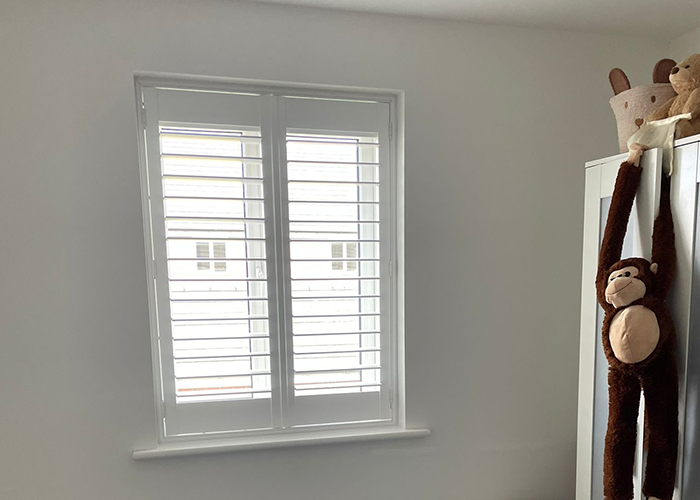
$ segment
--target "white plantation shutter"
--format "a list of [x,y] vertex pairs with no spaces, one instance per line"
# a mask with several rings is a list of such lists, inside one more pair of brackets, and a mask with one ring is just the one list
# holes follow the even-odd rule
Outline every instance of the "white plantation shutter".
[[162,407],[162,438],[242,431],[278,432],[312,425],[393,422],[392,403],[396,369],[396,330],[392,309],[394,286],[390,272],[393,251],[389,103],[182,90],[148,87],[143,89],[145,136],[147,210],[153,266],[151,308],[157,353],[156,384]]
[[272,428],[272,385],[271,341],[276,338],[275,322],[270,320],[265,204],[260,105],[260,97],[147,89],[144,93],[151,226],[156,274],[155,279],[165,436],[206,432]]
[[[388,285],[382,294],[381,278],[388,278],[389,238],[382,244],[382,229],[388,230],[388,182],[381,183],[382,165],[388,166],[389,104],[286,98],[280,104],[280,118],[285,127],[286,146],[284,152],[287,167],[282,169],[282,182],[287,188],[284,202],[287,208],[289,270],[287,300],[291,307],[291,322],[285,330],[291,338],[293,356],[290,395],[294,424],[299,425],[389,419],[389,393],[381,388],[390,386],[390,344],[388,335],[383,336],[382,309],[388,321]],[[382,208],[387,210],[386,227],[382,228]]]

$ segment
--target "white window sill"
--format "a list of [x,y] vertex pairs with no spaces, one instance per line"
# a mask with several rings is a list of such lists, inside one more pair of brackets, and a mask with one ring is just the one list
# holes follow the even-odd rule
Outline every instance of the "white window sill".
[[207,442],[190,442],[166,444],[149,449],[135,450],[132,454],[133,459],[137,460],[222,453],[242,451],[328,444],[362,442],[426,437],[430,435],[431,431],[427,429],[405,429],[393,427],[379,429],[365,430],[326,431],[314,433],[293,435],[255,436],[240,438],[233,440],[222,440]]

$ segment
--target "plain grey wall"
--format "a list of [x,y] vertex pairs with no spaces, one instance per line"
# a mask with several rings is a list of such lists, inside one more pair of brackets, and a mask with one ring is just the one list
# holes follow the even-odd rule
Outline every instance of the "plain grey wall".
[[[622,65],[636,84],[650,81],[652,67],[667,45],[651,40],[530,30],[209,0],[94,0],[34,1],[3,0],[0,18],[0,383],[0,497],[4,500],[176,500],[253,499],[327,500],[392,499],[568,500],[574,495],[583,161],[616,152],[616,139],[606,72]],[[416,441],[331,446],[140,462],[130,461],[131,449],[152,444],[155,435],[133,81],[138,70],[406,89],[406,162],[407,392],[409,425],[432,428],[432,437]]]
[[692,54],[700,52],[700,27],[676,38],[670,42],[670,56],[674,58],[676,61],[680,62]]

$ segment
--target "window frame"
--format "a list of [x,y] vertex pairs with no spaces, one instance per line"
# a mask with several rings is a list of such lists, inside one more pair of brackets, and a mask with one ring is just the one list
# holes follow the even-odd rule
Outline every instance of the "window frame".
[[[300,435],[311,436],[325,434],[331,429],[346,433],[355,429],[365,432],[375,429],[404,430],[406,421],[404,390],[405,371],[404,358],[404,242],[403,227],[404,199],[403,195],[404,103],[404,91],[275,82],[259,80],[150,73],[135,73],[135,79],[140,173],[147,275],[155,411],[158,445],[182,442],[225,440],[229,441],[258,436],[282,442],[289,436]],[[143,98],[144,90],[159,89],[186,90],[241,94],[249,93],[263,96],[267,93],[281,94],[291,97],[388,103],[389,107],[388,181],[389,203],[389,282],[391,287],[390,298],[390,345],[385,347],[391,359],[390,400],[392,414],[389,420],[367,422],[326,424],[280,429],[250,430],[215,432],[190,436],[167,436],[163,425],[165,412],[161,376],[161,349],[158,337],[156,293],[153,278],[156,272],[153,256],[153,242],[148,204],[148,191],[149,187],[145,137],[147,122]],[[281,166],[279,157],[272,162]]]

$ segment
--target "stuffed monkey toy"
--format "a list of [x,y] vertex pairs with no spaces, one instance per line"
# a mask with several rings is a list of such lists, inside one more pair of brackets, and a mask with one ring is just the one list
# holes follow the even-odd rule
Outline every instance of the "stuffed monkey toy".
[[659,213],[655,221],[652,238],[652,262],[639,258],[620,259],[628,221],[642,171],[639,162],[643,147],[636,144],[631,149],[630,158],[621,165],[617,177],[600,253],[596,284],[598,301],[605,312],[602,333],[603,348],[609,364],[609,416],[604,455],[604,493],[606,500],[632,500],[637,420],[641,391],[645,397],[648,455],[643,490],[645,497],[661,500],[671,500],[674,489],[678,443],[678,378],[675,354],[676,339],[673,321],[665,302],[675,274],[675,248],[673,222],[670,205],[670,178],[663,174]]

